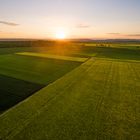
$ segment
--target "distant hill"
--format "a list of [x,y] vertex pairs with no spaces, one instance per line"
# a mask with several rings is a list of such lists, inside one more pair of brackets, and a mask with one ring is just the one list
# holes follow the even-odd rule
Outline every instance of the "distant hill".
[[[82,39],[78,38],[80,39],[68,39],[65,41],[79,42],[105,42],[116,43],[114,42],[119,43],[127,43],[129,42],[132,43],[130,42],[134,43],[132,42],[139,43],[140,43],[140,39],[88,39],[84,38],[86,39]],[[47,39],[28,39],[24,38],[26,39],[22,38],[24,39],[19,38],[15,38],[9,39],[10,38],[6,38],[4,39],[0,39],[0,41],[5,41],[3,42],[8,41],[49,41],[47,42],[52,41],[50,42],[54,41],[54,42],[59,40]]]
[[125,42],[123,43],[130,42],[136,42],[140,43],[140,39],[70,39],[70,41],[83,42],[115,42],[113,43],[117,42],[115,43],[122,42],[122,43]]

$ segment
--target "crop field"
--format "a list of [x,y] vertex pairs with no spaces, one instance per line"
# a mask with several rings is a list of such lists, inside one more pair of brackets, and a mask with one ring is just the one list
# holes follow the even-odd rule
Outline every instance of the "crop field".
[[2,111],[9,108],[22,100],[26,98],[30,95],[34,93],[40,89],[45,86],[45,85],[33,83],[21,80],[15,78],[7,77],[9,76],[0,75],[0,111]]
[[0,74],[6,75],[12,77],[23,80],[35,83],[42,84],[48,84],[60,77],[72,69],[81,64],[80,62],[69,61],[65,61],[53,59],[47,59],[35,57],[25,56],[15,55],[11,54],[9,55],[4,55],[0,56]]
[[56,55],[43,53],[39,53],[27,52],[22,52],[20,53],[16,53],[16,54],[25,56],[29,56],[38,57],[45,58],[56,59],[63,60],[72,61],[81,62],[85,62],[88,58],[75,57],[65,56]]
[[[13,106],[13,101],[18,104],[13,107],[12,107],[0,115],[0,139],[17,140],[39,140],[37,139],[46,140],[93,140],[138,140],[140,136],[139,134],[140,130],[140,55],[140,51],[137,44],[133,46],[133,44],[122,44],[122,48],[118,46],[121,44],[113,44],[110,47],[100,46],[90,43],[88,45],[84,45],[79,43],[80,44],[73,44],[72,47],[68,46],[55,46],[46,48],[46,47],[29,47],[14,48],[11,54],[9,50],[13,48],[0,48],[1,53],[0,58],[0,94],[0,107],[10,102]],[[21,102],[21,96],[25,98]]]
[[46,59],[34,57],[22,56],[17,55],[13,54],[2,54],[4,55],[0,55],[0,112],[4,110],[9,108],[27,97],[36,92],[36,91],[49,84],[56,80],[81,64],[81,62],[70,61],[51,59]]
[[[109,47],[108,44],[100,43],[77,43],[63,44],[63,43],[51,45],[45,44],[46,43],[40,45],[39,44],[29,43],[35,45],[33,46],[29,46],[31,45],[27,44],[26,43],[27,47],[25,47],[25,44],[21,42],[22,43],[18,45],[24,47],[16,47],[15,43],[11,43],[11,44],[8,43],[5,45],[5,42],[4,44],[0,43],[0,54],[6,54],[26,52],[41,53],[53,54],[58,55],[67,56],[86,57],[93,57],[95,56],[101,58],[111,58],[115,59],[132,60],[140,60],[140,44],[136,43],[109,43]],[[3,45],[8,47],[6,48],[2,47]]]
[[[0,126],[1,133],[0,134],[1,138],[5,136],[6,139],[15,139],[19,140],[23,138],[27,140],[31,138],[35,140],[40,138],[45,139],[104,139],[133,139],[138,140],[139,136],[139,127],[138,122],[140,121],[139,117],[140,109],[140,97],[139,93],[140,89],[140,80],[139,82],[140,73],[139,66],[140,68],[140,63],[124,62],[112,61],[104,59],[104,60],[92,58],[68,74],[58,80],[49,86],[44,88],[29,98],[27,101],[23,102],[18,106],[12,109],[7,113],[3,114],[0,118],[0,123],[4,125]],[[14,116],[16,119],[13,120],[12,117],[9,121],[10,116]],[[18,116],[23,115],[24,120]],[[10,135],[6,134],[10,131]]]

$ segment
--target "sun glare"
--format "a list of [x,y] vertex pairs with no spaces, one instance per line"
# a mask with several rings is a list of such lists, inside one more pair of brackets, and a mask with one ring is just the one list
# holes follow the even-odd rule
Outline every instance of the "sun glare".
[[60,31],[56,32],[56,38],[59,39],[65,39],[66,37],[66,33],[63,31]]
[[55,38],[61,40],[68,38],[67,37],[67,30],[63,28],[60,28],[56,30],[55,33]]

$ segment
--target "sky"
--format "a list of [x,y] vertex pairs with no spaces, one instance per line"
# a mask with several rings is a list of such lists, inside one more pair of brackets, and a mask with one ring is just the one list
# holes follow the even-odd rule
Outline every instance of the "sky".
[[60,34],[64,34],[68,38],[83,38],[100,39],[117,38],[121,38],[140,39],[140,0],[0,0],[0,38],[40,38],[45,39],[49,38],[52,39],[56,38]]

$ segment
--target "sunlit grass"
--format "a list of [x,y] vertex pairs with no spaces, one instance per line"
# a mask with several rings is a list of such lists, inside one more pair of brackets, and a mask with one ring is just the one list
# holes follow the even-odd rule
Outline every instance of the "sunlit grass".
[[52,54],[40,53],[26,52],[18,52],[20,53],[15,53],[19,55],[31,56],[45,58],[56,59],[63,60],[72,61],[81,62],[85,62],[88,58],[75,57],[67,56],[54,55]]

